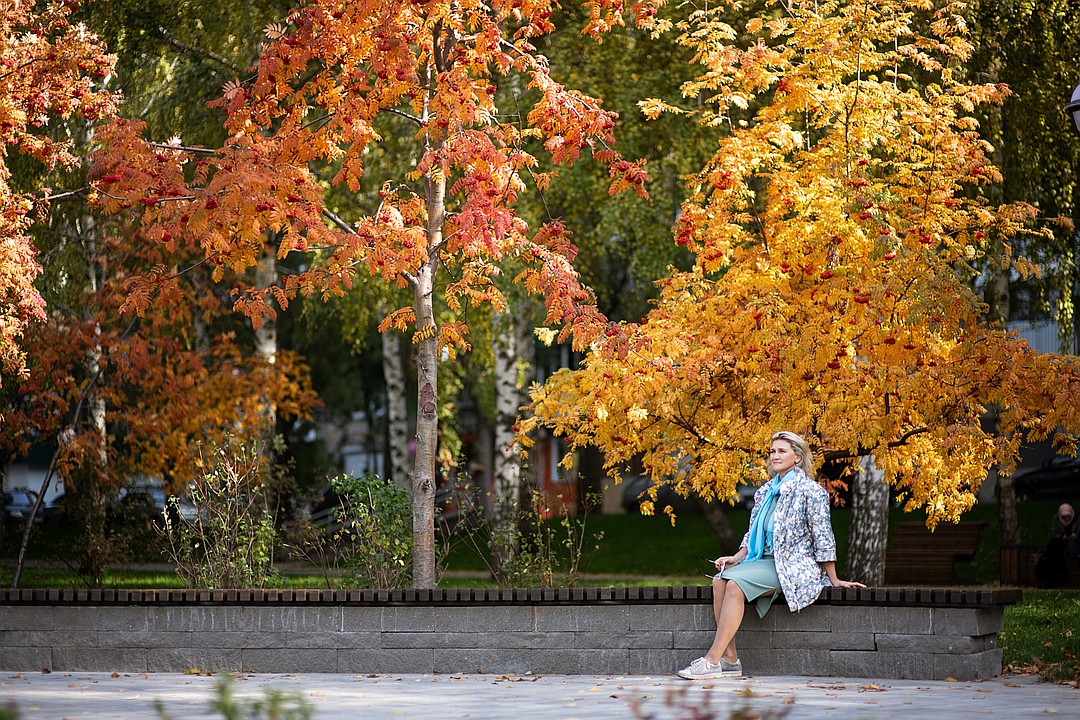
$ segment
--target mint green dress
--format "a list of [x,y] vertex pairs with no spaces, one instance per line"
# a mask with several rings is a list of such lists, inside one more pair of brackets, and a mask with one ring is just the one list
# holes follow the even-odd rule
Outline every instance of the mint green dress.
[[[764,617],[774,601],[780,593],[780,584],[771,547],[766,545],[762,557],[754,561],[740,563],[719,573],[718,577],[735,582],[749,601],[754,601],[759,618]],[[773,516],[777,503],[772,503],[764,520],[770,529],[774,520]]]

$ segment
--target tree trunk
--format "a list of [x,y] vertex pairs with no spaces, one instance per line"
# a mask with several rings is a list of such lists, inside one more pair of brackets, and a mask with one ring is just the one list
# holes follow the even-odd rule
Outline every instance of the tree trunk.
[[434,267],[429,263],[422,268],[417,278],[414,302],[418,332],[422,338],[417,344],[417,376],[418,390],[416,432],[416,448],[412,477],[413,499],[413,585],[417,588],[435,588],[434,524],[435,466],[437,443],[438,338],[435,328],[432,303]]
[[[278,349],[277,319],[266,318],[254,331],[254,348],[256,355],[271,365],[275,363]],[[276,268],[276,253],[272,243],[267,241],[264,245],[255,270],[255,286],[262,291],[278,283],[278,274]],[[272,433],[276,425],[276,408],[267,401],[263,408],[265,432]],[[272,445],[268,443],[265,451],[270,454]],[[267,304],[273,302],[267,297]]]
[[735,552],[741,539],[736,537],[722,503],[716,500],[706,501],[699,498],[698,503],[717,540],[719,549],[721,554],[729,554]]
[[998,472],[995,493],[998,505],[998,518],[1000,535],[999,548],[1018,545],[1020,541],[1020,535],[1017,511],[1017,503],[1012,474]]
[[519,455],[520,447],[515,441],[515,433],[513,429],[521,403],[518,362],[519,358],[517,336],[513,313],[506,315],[495,313],[493,328],[495,411],[494,434],[494,466],[491,505],[492,534],[491,549],[491,565],[497,576],[517,552],[517,520],[519,515],[521,490],[521,463]]
[[[67,493],[78,494],[79,513],[82,518],[82,538],[68,558],[77,568],[81,576],[99,584],[107,567],[109,543],[106,513],[107,500],[103,485],[104,476],[107,466],[107,445],[108,441],[105,400],[94,390],[104,372],[101,366],[102,346],[96,342],[87,353],[85,364],[87,375],[86,384],[72,415],[70,429],[78,428],[84,409],[97,440],[97,454],[83,458],[79,478],[68,478]],[[59,445],[66,441],[66,433],[57,436],[58,445],[38,492],[38,498],[27,520],[12,581],[12,587],[18,587],[35,518],[45,500],[62,449]],[[87,264],[87,284],[92,295],[99,292],[102,284],[101,269],[98,264],[96,234],[96,224],[92,216],[83,216],[76,226],[75,235],[81,239]],[[88,132],[83,141],[89,144],[90,138]]]
[[[1019,526],[1014,487],[1011,473],[1006,473],[997,468],[997,481],[995,493],[998,504],[998,513],[1000,533],[999,548],[1017,545],[1020,541]],[[992,321],[996,321],[1006,326],[1010,317],[1010,290],[1008,270],[999,270],[994,272],[988,285],[985,297],[988,307],[988,318]]]
[[389,460],[389,478],[396,484],[402,487],[409,487],[408,454],[408,419],[402,336],[398,330],[392,328],[381,334],[382,348],[382,365],[387,397],[387,437]]
[[888,525],[889,491],[884,479],[884,472],[878,468],[872,455],[866,455],[861,460],[853,481],[851,521],[846,567],[844,571],[845,579],[862,582],[869,586],[880,586],[884,583],[885,559]]
[[[413,587],[423,589],[434,588],[436,583],[435,562],[434,502],[436,486],[435,469],[438,437],[438,329],[435,321],[433,299],[439,250],[442,246],[445,214],[447,168],[443,166],[425,175],[426,239],[429,256],[411,280],[416,329],[417,397],[416,428],[416,447],[412,477],[413,499]],[[437,156],[445,141],[430,142],[430,148]],[[428,66],[429,82],[435,82],[431,75],[434,69]]]
[[[110,552],[107,525],[107,499],[104,487],[104,482],[107,465],[107,425],[105,400],[94,388],[97,383],[93,383],[86,397],[88,419],[98,444],[97,457],[85,459],[84,487],[80,489],[86,500],[84,507],[88,513],[85,532],[85,544],[79,553],[79,571],[86,577],[100,582],[106,570]],[[98,251],[96,239],[96,224],[92,217],[85,216],[80,223],[79,234],[84,240],[87,255],[88,277],[91,290],[95,295],[101,291],[103,283],[102,272],[98,265]],[[102,351],[100,344],[96,342],[89,351],[86,363],[87,377],[100,378],[103,372],[101,365]],[[96,334],[100,337],[100,327]]]

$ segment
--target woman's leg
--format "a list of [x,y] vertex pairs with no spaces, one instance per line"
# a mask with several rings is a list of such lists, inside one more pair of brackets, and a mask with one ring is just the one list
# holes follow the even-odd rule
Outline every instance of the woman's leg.
[[708,661],[715,664],[722,657],[729,662],[735,662],[738,658],[735,640],[735,635],[741,624],[746,601],[744,594],[737,584],[730,581],[714,578],[713,583],[713,601],[717,627],[712,645],[705,656]]

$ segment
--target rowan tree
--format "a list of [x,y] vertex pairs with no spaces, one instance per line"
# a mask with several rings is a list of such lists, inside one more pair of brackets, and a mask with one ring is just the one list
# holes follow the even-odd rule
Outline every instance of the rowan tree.
[[[215,287],[206,268],[181,243],[169,251],[144,241],[136,228],[120,219],[103,222],[89,214],[85,201],[89,147],[96,120],[116,111],[121,99],[104,93],[121,72],[133,103],[158,122],[191,99],[176,81],[185,63],[155,61],[142,28],[118,21],[131,6],[119,2],[79,9],[72,2],[64,6],[53,28],[78,27],[79,36],[100,55],[99,65],[84,63],[87,77],[67,91],[70,98],[98,98],[89,111],[31,118],[38,142],[63,150],[62,163],[20,162],[9,175],[18,187],[37,189],[43,182],[63,188],[47,217],[40,213],[28,233],[44,261],[36,286],[47,306],[40,323],[30,326],[24,335],[25,372],[3,388],[5,421],[0,427],[0,448],[13,458],[24,454],[33,442],[57,448],[45,483],[63,481],[83,533],[69,558],[89,580],[99,579],[110,554],[105,512],[109,493],[140,474],[162,479],[170,492],[179,492],[197,472],[194,447],[198,443],[220,444],[227,433],[261,432],[270,406],[291,417],[303,416],[314,403],[305,367],[291,352],[261,359],[252,352],[249,327],[231,312],[227,293]],[[153,294],[161,300],[138,320],[119,313],[130,278],[156,266],[163,270]],[[45,69],[40,77],[22,80],[47,97],[58,97],[61,72]],[[101,44],[89,27],[105,32],[126,57],[121,61],[100,54]],[[168,22],[159,13],[151,33],[170,37],[195,56],[196,51],[169,34]],[[32,526],[28,523],[15,575],[16,584]],[[172,76],[156,77],[154,70],[172,70]],[[214,62],[226,62],[219,47]],[[32,46],[36,34],[24,38]],[[205,129],[185,120],[196,131]]]
[[[273,314],[299,292],[330,296],[348,288],[359,271],[412,290],[412,304],[391,314],[382,327],[413,328],[418,376],[416,451],[413,474],[415,558],[413,585],[434,586],[433,506],[435,474],[439,350],[452,354],[468,347],[465,310],[487,302],[501,310],[505,301],[493,282],[503,258],[514,257],[526,265],[517,278],[529,291],[545,295],[548,323],[563,325],[562,334],[583,346],[606,326],[571,266],[574,253],[567,229],[556,220],[531,229],[514,213],[514,205],[530,180],[543,188],[552,178],[531,171],[536,161],[523,144],[535,137],[558,165],[572,163],[585,151],[609,167],[612,193],[628,187],[643,193],[644,170],[612,149],[614,118],[597,100],[560,85],[532,42],[552,30],[550,0],[493,2],[311,0],[267,30],[267,43],[251,75],[227,84],[221,103],[229,138],[222,147],[209,149],[147,142],[137,121],[120,121],[100,136],[100,197],[107,211],[140,208],[146,237],[169,249],[183,237],[198,241],[207,260],[221,272],[254,267],[269,240],[279,258],[296,249],[313,252],[313,264],[267,289],[239,288],[235,307],[257,321]],[[381,205],[371,214],[347,221],[326,210],[324,199],[328,184],[361,192],[367,148],[380,141],[373,119],[387,112],[409,120],[420,146],[408,173],[381,188]],[[596,36],[624,20],[620,1],[591,2],[587,32]],[[519,114],[508,115],[495,104],[500,82],[533,94]],[[145,311],[158,280],[153,275],[132,286],[128,306]],[[432,302],[437,291],[462,319],[437,325]],[[648,24],[655,10],[639,2],[636,15]]]
[[[754,16],[736,23],[732,3],[692,12],[676,29],[702,69],[682,86],[685,106],[657,99],[641,103],[650,118],[669,112],[724,131],[712,157],[690,180],[690,192],[674,229],[675,241],[695,252],[695,267],[663,279],[661,299],[645,319],[591,352],[580,369],[559,373],[533,392],[535,414],[522,428],[549,427],[576,447],[593,443],[602,449],[612,473],[639,456],[653,477],[707,497],[734,498],[737,483],[761,481],[761,461],[773,431],[788,429],[807,435],[821,456],[842,460],[871,455],[908,510],[926,508],[928,526],[955,520],[973,505],[988,466],[1014,464],[1022,431],[1035,439],[1053,435],[1062,451],[1075,452],[1080,420],[1080,362],[1073,356],[1041,355],[984,317],[985,306],[971,289],[976,263],[993,263],[1026,274],[1035,269],[1010,253],[1010,242],[1033,230],[1034,209],[1025,203],[996,204],[986,200],[984,189],[1001,180],[971,115],[976,107],[1008,96],[1005,86],[965,82],[962,69],[971,49],[958,6],[915,0],[872,2],[764,2]],[[985,430],[979,421],[991,406],[999,415],[999,432]]]
[[95,87],[95,81],[109,73],[113,60],[85,26],[69,21],[71,4],[59,2],[38,3],[16,0],[0,7],[0,181],[0,378],[25,375],[25,352],[21,342],[28,325],[45,320],[45,302],[33,283],[41,270],[29,232],[30,224],[48,211],[49,188],[12,188],[9,162],[16,153],[48,167],[68,167],[75,162],[68,142],[50,137],[48,131],[64,118],[77,117],[90,121],[112,114],[115,98]]

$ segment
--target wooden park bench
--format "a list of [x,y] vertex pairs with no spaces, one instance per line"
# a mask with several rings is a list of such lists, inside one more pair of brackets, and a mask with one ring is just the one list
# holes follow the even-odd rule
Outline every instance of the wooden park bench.
[[971,560],[976,553],[980,533],[985,523],[981,522],[940,523],[934,532],[929,531],[922,522],[901,522],[895,526],[886,551],[885,583],[889,585],[913,584],[918,586],[956,584],[955,563],[959,560]]

